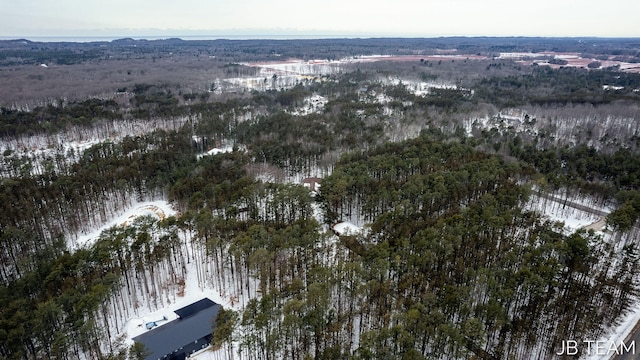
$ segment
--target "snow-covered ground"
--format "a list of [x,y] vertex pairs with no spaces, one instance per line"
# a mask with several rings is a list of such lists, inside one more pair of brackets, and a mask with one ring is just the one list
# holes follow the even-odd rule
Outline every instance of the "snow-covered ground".
[[[557,68],[561,66],[568,67],[573,67],[588,68],[589,64],[595,62],[600,63],[599,69],[618,66],[623,71],[638,72],[638,64],[615,60],[615,56],[610,56],[609,59],[601,60],[593,58],[585,58],[579,53],[542,52],[538,53],[524,52],[505,52],[496,57],[496,59],[508,59],[513,60],[520,64],[527,65],[535,64]],[[548,62],[551,59],[560,59],[568,62],[562,65]]]
[[339,61],[317,60],[312,60],[306,61],[298,59],[288,59],[288,60],[265,62],[243,63],[243,65],[260,69],[256,76],[249,76],[220,79],[216,79],[216,84],[219,84],[217,91],[222,92],[253,91],[251,90],[263,91],[270,90],[287,89],[301,83],[305,84],[321,81],[321,77],[339,72],[343,63]]
[[428,95],[434,89],[451,89],[453,90],[458,89],[457,85],[447,82],[439,82],[431,81],[433,82],[418,81],[410,79],[403,79],[395,77],[388,77],[386,78],[381,78],[380,80],[382,84],[386,86],[393,85],[404,85],[407,89],[407,90],[415,95],[420,96]]
[[[592,224],[597,222],[601,219],[601,215],[594,214],[593,212],[584,211],[558,201],[548,199],[536,196],[532,196],[528,203],[525,206],[526,209],[535,211],[541,214],[546,218],[552,221],[564,223],[564,230],[566,234],[572,233],[581,228],[584,228]],[[584,200],[583,203],[588,204],[589,200]],[[602,211],[606,211],[609,209],[602,209]]]
[[[568,234],[585,227],[598,222],[602,222],[602,216],[567,205],[562,201],[553,200],[542,198],[534,195],[531,200],[525,205],[526,208],[541,213],[545,217],[553,221],[559,221],[564,223],[564,232]],[[595,344],[591,349],[590,353],[583,354],[583,358],[590,360],[609,360],[616,351],[608,351],[611,344],[618,345],[622,344],[635,327],[640,321],[640,301],[637,301],[626,314],[621,317],[619,324],[605,331],[605,333],[600,339],[581,339],[584,341],[597,341],[601,347],[598,351]],[[575,196],[569,198],[569,202],[601,211],[605,213],[610,213],[613,209],[609,206],[599,204],[595,199],[585,196]],[[583,343],[577,344],[582,350],[586,351],[588,347]],[[595,232],[605,235],[601,230]],[[606,227],[602,229],[606,231]]]
[[84,151],[101,142],[99,139],[93,138],[76,141],[66,142],[61,139],[61,136],[55,137],[60,140],[53,140],[40,136],[32,136],[23,143],[15,141],[0,141],[0,154],[4,153],[9,154],[0,156],[0,175],[9,175],[22,174],[39,175],[44,173],[49,170],[56,170],[56,167],[61,163],[68,165],[76,162]]
[[41,174],[49,167],[54,171],[60,163],[68,166],[78,161],[84,151],[97,144],[108,141],[117,143],[127,136],[134,136],[146,134],[158,129],[176,130],[184,125],[188,121],[187,117],[146,120],[103,120],[90,127],[75,126],[57,134],[46,134],[28,135],[12,138],[0,138],[0,176],[19,172],[15,168],[23,158],[29,160],[29,166],[23,170],[31,174]]
[[362,228],[350,222],[342,222],[335,224],[332,229],[339,235],[356,235],[362,232]]
[[640,302],[637,302],[628,313],[621,317],[620,324],[610,330],[611,331],[599,339],[587,339],[597,341],[604,346],[607,350],[598,351],[594,349],[591,353],[585,354],[584,358],[587,360],[610,360],[614,354],[615,356],[615,351],[608,351],[609,345],[611,344],[615,344],[619,345],[626,341],[627,336],[630,335],[635,326],[640,322]]
[[[157,322],[157,326],[162,326],[178,318],[173,311],[193,303],[206,297],[228,309],[238,310],[243,302],[239,301],[231,293],[224,296],[206,282],[201,282],[198,277],[197,261],[189,261],[184,266],[183,270],[186,274],[183,287],[180,292],[167,298],[163,303],[168,305],[158,309],[152,307],[155,302],[138,302],[135,307],[119,313],[135,314],[135,316],[117,321],[107,321],[112,327],[119,323],[118,328],[111,328],[112,340],[123,339],[127,347],[133,344],[132,338],[149,331],[145,325],[149,322]],[[79,234],[74,242],[72,249],[77,249],[84,246],[89,246],[98,239],[102,232],[113,227],[120,227],[124,228],[132,224],[137,218],[149,216],[157,220],[161,220],[167,217],[178,215],[177,211],[165,200],[154,200],[156,201],[137,202],[105,224],[85,234]],[[209,348],[193,358],[203,360],[210,359],[214,353]],[[118,316],[114,314],[109,316]]]
[[568,113],[560,113],[539,107],[533,107],[526,109],[505,109],[498,111],[494,108],[487,108],[472,115],[462,121],[462,125],[466,132],[467,136],[479,136],[483,130],[496,131],[501,134],[518,135],[525,138],[532,138],[539,137],[547,145],[565,145],[572,146],[583,144],[598,150],[606,147],[617,149],[624,143],[632,141],[632,137],[640,131],[640,124],[634,114],[625,114],[613,115],[607,112],[616,111],[612,109],[582,107],[577,106]]
[[237,303],[233,303],[228,299],[223,298],[219,293],[212,289],[200,285],[196,275],[195,265],[192,261],[186,268],[187,275],[185,281],[184,293],[176,297],[176,301],[168,306],[161,309],[155,310],[143,307],[138,309],[139,317],[130,318],[119,331],[119,335],[126,335],[126,342],[130,345],[134,344],[132,338],[149,331],[145,325],[148,322],[160,320],[166,317],[168,321],[159,321],[157,325],[162,326],[177,318],[177,316],[173,311],[193,303],[206,297],[219,304],[224,308],[238,310],[239,308]]
[[[288,89],[300,83],[308,83],[322,81],[323,77],[341,72],[346,64],[381,61],[393,61],[418,60],[411,57],[398,56],[394,57],[379,55],[354,57],[337,60],[314,60],[288,59],[280,61],[246,63],[242,65],[260,69],[258,75],[215,80],[219,86],[217,92],[232,91],[249,91],[254,90],[263,91],[267,90]],[[457,85],[445,82],[427,82],[408,79],[390,78],[381,78],[380,82],[385,85],[396,85],[401,83],[407,86],[408,91],[420,96],[427,94],[434,88],[447,89],[456,89]]]
[[86,233],[78,234],[77,237],[72,237],[71,243],[69,248],[73,249],[77,249],[81,247],[89,246],[98,239],[102,232],[115,226],[121,227],[125,227],[132,223],[137,218],[144,216],[150,216],[158,220],[161,220],[167,217],[174,216],[178,213],[164,200],[155,200],[157,201],[136,202],[128,209],[124,211],[117,217],[100,227]]
[[[206,297],[221,305],[225,308],[240,310],[246,301],[239,301],[230,292],[217,290],[208,283],[200,281],[196,261],[190,261],[185,266],[185,278],[183,291],[167,299],[163,308],[153,308],[144,303],[127,313],[136,315],[120,321],[119,329],[112,329],[113,339],[124,338],[126,344],[132,345],[132,338],[148,331],[145,325],[147,322],[158,321],[158,326],[162,326],[178,317],[173,311]],[[176,211],[170,204],[162,200],[135,203],[112,220],[100,227],[89,233],[78,236],[75,247],[87,246],[97,239],[101,232],[114,226],[126,226],[134,221],[137,217],[150,216],[159,220],[169,216],[178,215]],[[530,209],[538,211],[552,219],[565,222],[567,232],[586,226],[596,220],[599,216],[565,206],[554,200],[538,198],[527,205]],[[640,319],[640,303],[636,310],[625,315],[620,325],[613,329],[599,341],[620,343]],[[210,347],[192,356],[194,360],[214,360],[229,359],[229,353],[224,349],[213,351]],[[344,222],[335,225],[333,229],[337,232],[343,234],[362,232],[362,227],[349,222]],[[606,356],[594,354],[586,357],[590,360],[605,360]],[[574,202],[579,202],[586,205],[594,205],[593,201],[585,198],[580,200],[576,198]],[[322,216],[317,204],[314,208],[314,214],[318,217]],[[240,348],[236,342],[234,349]]]
[[224,153],[229,153],[233,151],[233,147],[229,146],[224,146],[226,147],[217,148],[213,148],[202,154],[200,154],[196,157],[199,159],[205,156],[210,156],[219,154]]

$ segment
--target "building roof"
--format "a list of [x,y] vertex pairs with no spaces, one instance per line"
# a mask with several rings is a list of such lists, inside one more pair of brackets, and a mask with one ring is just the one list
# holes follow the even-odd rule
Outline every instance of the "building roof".
[[316,182],[318,183],[322,182],[322,178],[316,177],[308,177],[303,179],[302,178],[301,182],[306,183]]
[[[158,359],[198,340],[211,334],[213,323],[221,306],[206,298],[184,308],[176,310],[180,318],[133,338],[134,342],[142,343],[150,354],[146,357],[147,360]],[[189,316],[183,317],[178,313],[179,311]]]
[[191,316],[203,310],[217,304],[211,300],[207,298],[203,298],[203,299],[182,308],[178,309],[174,311],[179,317],[183,319]]

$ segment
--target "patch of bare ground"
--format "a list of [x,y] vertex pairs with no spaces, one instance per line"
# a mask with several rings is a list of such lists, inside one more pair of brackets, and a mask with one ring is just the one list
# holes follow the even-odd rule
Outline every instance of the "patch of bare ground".
[[601,216],[597,221],[593,223],[586,226],[585,228],[586,230],[601,231],[605,228],[606,224],[606,218],[607,217]]
[[182,278],[177,281],[178,288],[177,295],[179,297],[184,297],[185,293],[185,287],[186,287],[184,278]]

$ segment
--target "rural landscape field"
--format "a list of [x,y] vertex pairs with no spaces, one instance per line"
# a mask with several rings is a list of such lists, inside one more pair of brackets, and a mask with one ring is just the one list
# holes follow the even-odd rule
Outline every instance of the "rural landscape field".
[[[24,39],[0,40],[0,359],[467,359],[620,359],[639,351],[634,340],[640,319],[640,226],[640,40],[632,38],[442,37],[434,38],[359,38],[256,40],[123,39],[81,42],[40,42]],[[204,327],[202,335],[177,330],[189,321]],[[189,338],[166,351],[168,339]]]

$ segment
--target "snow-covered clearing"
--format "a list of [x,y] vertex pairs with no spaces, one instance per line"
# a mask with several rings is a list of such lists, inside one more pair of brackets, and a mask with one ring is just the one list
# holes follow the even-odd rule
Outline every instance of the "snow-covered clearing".
[[131,205],[131,207],[112,220],[98,228],[78,235],[77,237],[73,238],[69,248],[76,249],[82,247],[90,246],[98,239],[102,232],[115,226],[120,227],[125,227],[132,223],[134,219],[144,216],[150,216],[158,220],[161,220],[167,217],[174,216],[178,213],[164,200],[137,202]]
[[[263,91],[267,90],[288,89],[300,83],[308,83],[322,81],[322,77],[342,72],[346,64],[367,63],[381,61],[419,61],[425,57],[372,55],[373,56],[358,56],[336,60],[314,60],[288,59],[279,61],[244,63],[242,65],[260,69],[258,75],[215,80],[219,85],[217,91],[221,92],[230,91],[249,91],[254,90]],[[380,83],[387,85],[396,85],[401,83],[407,85],[408,90],[417,95],[427,95],[432,88],[446,89],[456,89],[457,85],[445,82],[427,82],[394,78],[381,78]],[[445,59],[466,59],[470,57],[454,55]]]
[[[211,281],[201,281],[203,271],[197,267],[202,265],[193,257],[184,264],[184,285],[176,288],[180,290],[159,301],[138,301],[127,309],[114,312],[109,315],[110,319],[105,319],[109,327],[112,343],[122,339],[127,346],[134,344],[132,338],[150,330],[145,326],[147,322],[157,322],[158,327],[178,318],[173,311],[188,305],[206,297],[228,309],[239,310],[242,304],[247,303],[233,294],[219,291],[214,288]],[[74,243],[73,249],[90,246],[98,239],[102,232],[114,227],[127,228],[138,218],[145,217],[151,217],[157,220],[161,220],[167,217],[179,215],[175,209],[165,200],[154,200],[156,201],[137,202],[104,225],[85,234],[79,234]],[[208,359],[212,351],[202,351],[200,357],[192,357],[202,359]],[[128,318],[120,318],[120,316],[128,316]],[[184,241],[185,245],[189,241]],[[117,302],[122,300],[113,300]]]
[[298,59],[289,59],[284,61],[272,62],[264,62],[246,63],[247,66],[256,67],[260,69],[260,75],[267,76],[308,75],[320,75],[336,73],[340,71],[340,65],[344,65],[344,61],[316,60],[311,60],[307,61]]
[[[602,60],[600,59],[582,57],[580,53],[543,52],[536,53],[527,52],[505,52],[496,57],[496,59],[508,59],[513,60],[520,64],[527,65],[535,64],[545,66],[550,66],[555,68],[564,67],[570,67],[589,68],[588,65],[594,62],[600,63],[599,69],[614,67],[619,67],[621,71],[637,72],[638,68],[637,64],[616,60],[614,56],[610,56],[609,59]],[[561,65],[556,63],[550,63],[549,59],[558,59],[565,60],[566,64]]]
[[285,89],[288,89],[300,83],[309,83],[318,80],[308,76],[298,75],[285,75],[273,77],[273,75],[270,77],[248,77],[228,78],[215,80],[218,85],[218,92],[240,92],[261,91]]
[[383,85],[387,86],[392,85],[404,85],[407,89],[407,90],[415,95],[420,96],[429,95],[432,91],[432,89],[449,89],[454,90],[459,89],[457,85],[447,82],[442,81],[440,82],[431,82],[419,81],[408,79],[403,79],[395,77],[389,77],[385,78],[381,78],[380,81]]
[[362,232],[362,228],[350,222],[342,222],[335,224],[332,229],[339,235],[356,235]]
[[132,345],[133,341],[132,338],[149,331],[145,325],[148,322],[160,320],[166,317],[168,321],[161,321],[157,322],[157,326],[162,326],[178,318],[174,311],[206,297],[219,304],[223,307],[238,310],[239,308],[237,303],[233,303],[227,299],[223,298],[218,292],[213,289],[200,285],[196,274],[195,265],[192,261],[186,268],[187,274],[183,293],[178,295],[175,301],[168,306],[160,309],[153,309],[146,307],[137,308],[138,317],[128,319],[121,329],[118,329],[118,336],[125,335],[127,344]]
[[250,91],[254,90],[263,91],[270,90],[287,89],[301,83],[310,83],[321,81],[321,76],[333,74],[341,71],[341,61],[335,61],[313,60],[306,61],[298,59],[291,59],[275,62],[265,62],[243,63],[243,65],[260,69],[258,75],[232,78],[218,79],[216,81],[218,92]]
[[[526,209],[538,212],[551,221],[560,222],[564,222],[564,230],[566,234],[572,233],[579,229],[586,227],[601,220],[602,215],[574,207],[572,204],[577,204],[579,201],[558,201],[554,198],[549,198],[533,195],[525,206]],[[582,203],[589,204],[591,201],[583,199]],[[607,212],[611,210],[606,208],[599,210]],[[582,206],[589,207],[588,205]]]

